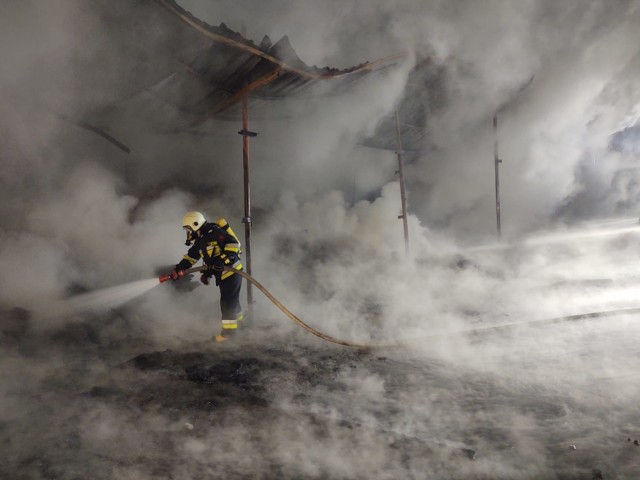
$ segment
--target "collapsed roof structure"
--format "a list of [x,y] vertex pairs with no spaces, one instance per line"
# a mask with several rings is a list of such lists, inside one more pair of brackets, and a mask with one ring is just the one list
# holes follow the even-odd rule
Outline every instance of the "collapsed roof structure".
[[[98,59],[102,68],[96,69],[95,59],[77,66],[90,76],[104,75],[104,68],[110,68],[117,85],[109,84],[110,91],[86,92],[86,97],[100,100],[80,104],[78,125],[99,134],[120,148],[127,147],[93,124],[114,106],[143,92],[149,95],[161,105],[171,107],[164,110],[163,128],[176,132],[187,131],[211,118],[241,119],[243,128],[238,132],[243,138],[245,250],[247,272],[251,274],[251,212],[249,174],[249,138],[258,135],[249,130],[249,112],[279,100],[312,95],[342,93],[369,75],[397,64],[405,55],[394,55],[344,69],[309,66],[299,58],[286,36],[273,44],[266,35],[258,45],[223,24],[212,26],[195,17],[172,0],[135,0],[114,3],[104,0],[103,21],[108,28],[117,25],[111,57]],[[248,287],[248,304],[252,305],[252,292]]]
[[[109,2],[102,10],[104,24],[118,25],[114,48],[117,54],[128,58],[126,62],[105,60],[106,67],[115,62],[118,66],[116,88],[100,96],[101,102],[91,102],[90,109],[83,112],[84,121],[143,91],[176,110],[173,126],[178,130],[190,128],[214,116],[230,119],[240,118],[242,98],[247,97],[252,111],[274,101],[325,93],[340,94],[372,73],[397,65],[404,55],[398,54],[343,69],[309,66],[300,59],[286,36],[274,43],[266,35],[258,45],[223,24],[212,26],[195,17],[172,0],[131,0],[117,3]],[[94,76],[104,74],[104,69],[96,69],[95,61],[89,60],[81,68]],[[142,28],[141,19],[145,20]]]
[[[57,115],[62,119],[97,134],[125,152],[130,150],[112,129],[115,125],[109,115],[123,105],[141,103],[154,112],[143,119],[156,131],[168,133],[188,132],[202,134],[194,128],[213,118],[242,122],[239,130],[243,143],[245,248],[247,255],[247,270],[251,273],[251,199],[249,179],[249,138],[257,134],[249,130],[249,116],[270,119],[276,112],[273,106],[287,100],[321,98],[326,95],[337,95],[358,87],[363,80],[376,76],[400,64],[407,57],[401,53],[341,69],[308,65],[299,57],[286,36],[273,43],[267,35],[257,44],[222,23],[215,27],[197,18],[173,0],[129,0],[122,2],[95,0],[91,5],[92,14],[98,13],[98,26],[106,32],[108,47],[74,60],[73,67],[83,81],[75,90],[73,112]],[[405,241],[408,249],[407,211],[402,164],[414,162],[428,143],[428,117],[444,105],[446,92],[444,65],[429,56],[418,61],[408,76],[404,93],[392,114],[382,118],[373,134],[360,143],[365,146],[397,152],[402,207]],[[94,24],[78,28],[96,28]]]

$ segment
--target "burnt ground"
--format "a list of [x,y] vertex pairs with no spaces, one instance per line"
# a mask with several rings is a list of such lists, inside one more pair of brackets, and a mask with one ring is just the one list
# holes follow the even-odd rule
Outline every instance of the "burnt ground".
[[504,377],[428,357],[418,357],[405,352],[359,351],[329,344],[305,334],[290,337],[268,334],[266,327],[255,326],[241,338],[220,346],[208,341],[164,349],[150,343],[121,316],[73,322],[45,333],[30,331],[27,311],[3,312],[2,347],[2,413],[0,417],[0,479],[198,479],[309,478],[316,479],[359,478],[561,479],[636,478],[640,468],[640,419],[635,399],[607,394],[610,386],[595,381],[593,391],[566,390],[522,378]]

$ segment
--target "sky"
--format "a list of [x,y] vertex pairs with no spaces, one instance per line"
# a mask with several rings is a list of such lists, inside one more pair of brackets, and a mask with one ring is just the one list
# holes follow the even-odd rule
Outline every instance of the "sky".
[[[550,388],[569,400],[594,383],[589,371],[619,387],[597,395],[588,408],[605,416],[607,400],[626,411],[637,389],[612,379],[636,374],[628,360],[638,354],[623,338],[638,334],[633,322],[549,331],[533,329],[518,336],[485,341],[420,339],[482,326],[531,321],[636,305],[638,200],[637,149],[610,149],[611,137],[639,122],[640,2],[636,0],[417,1],[272,1],[182,0],[180,5],[213,26],[222,22],[258,43],[266,34],[275,42],[285,34],[305,64],[343,68],[397,53],[406,53],[406,61],[385,74],[362,83],[344,96],[304,101],[274,118],[252,118],[250,128],[260,135],[251,141],[254,275],[295,313],[327,334],[360,342],[410,339],[412,355],[445,362],[455,372],[470,366],[507,384],[518,379]],[[0,5],[0,183],[0,266],[0,305],[4,314],[16,306],[35,312],[33,327],[44,334],[86,318],[86,299],[98,310],[129,300],[123,314],[132,330],[148,339],[150,349],[175,348],[216,331],[218,318],[217,291],[198,287],[188,294],[165,285],[149,290],[145,281],[177,263],[185,252],[181,218],[187,210],[200,209],[210,218],[225,216],[243,241],[241,145],[238,122],[213,119],[198,126],[198,133],[158,130],[166,110],[146,93],[127,90],[137,68],[164,68],[161,59],[140,57],[132,44],[136,35],[99,15],[109,2],[27,0]],[[361,145],[399,100],[415,60],[429,55],[445,72],[443,103],[429,110],[429,131],[421,156],[406,165],[410,253],[405,256],[395,153]],[[48,366],[13,353],[3,360],[3,374],[19,371],[34,380],[33,392],[43,383]],[[297,330],[264,297],[258,295],[255,307],[261,322],[285,336]],[[500,159],[502,242],[496,242],[493,116],[497,113]],[[128,154],[103,139],[59,117],[89,118],[132,149]],[[348,378],[349,388],[370,398],[380,392],[380,378],[367,373]],[[457,405],[450,417],[464,423],[465,410]],[[534,459],[543,442],[527,437]],[[116,286],[141,294],[134,302]],[[108,331],[109,339],[122,340],[123,332]],[[95,294],[69,301],[76,293]],[[409,403],[419,410],[417,396]]]

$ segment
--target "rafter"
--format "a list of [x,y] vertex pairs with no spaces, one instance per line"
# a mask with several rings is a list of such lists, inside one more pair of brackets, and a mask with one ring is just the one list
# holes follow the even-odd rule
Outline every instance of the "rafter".
[[279,77],[283,72],[283,67],[277,67],[277,68],[247,85],[232,95],[232,96],[216,105],[209,110],[209,114],[216,114],[220,113],[239,101],[253,91],[271,82]]

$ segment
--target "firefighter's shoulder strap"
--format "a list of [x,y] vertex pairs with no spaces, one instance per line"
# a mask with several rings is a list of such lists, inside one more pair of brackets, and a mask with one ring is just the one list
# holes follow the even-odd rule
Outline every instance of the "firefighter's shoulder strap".
[[[240,242],[238,237],[232,229],[224,217],[220,217],[215,221],[215,225],[227,232],[237,240],[238,244],[240,246]],[[238,253],[243,253],[240,249]]]

